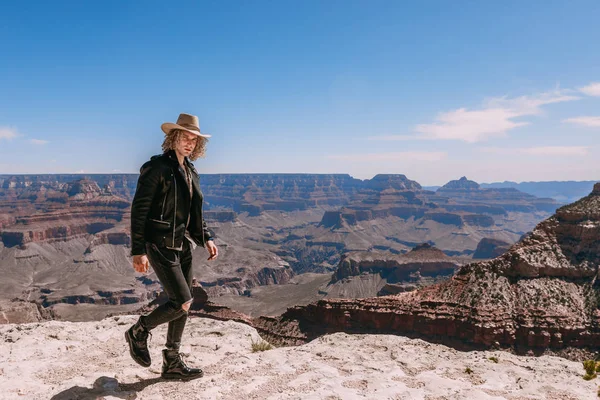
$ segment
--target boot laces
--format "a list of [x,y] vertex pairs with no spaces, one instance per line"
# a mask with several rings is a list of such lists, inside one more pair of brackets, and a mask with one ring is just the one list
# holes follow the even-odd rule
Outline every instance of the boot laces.
[[184,359],[185,355],[181,353],[179,353],[177,357],[177,361],[176,361],[182,368],[183,369],[189,369],[189,368],[185,362],[184,363]]
[[179,366],[183,368],[183,369],[187,369],[188,367],[185,363],[183,359],[186,355],[182,353],[178,352],[172,356],[171,362],[173,366]]
[[150,338],[152,337],[152,333],[146,329],[145,328],[141,330],[133,335],[135,340],[138,342],[146,344],[148,340],[149,336]]

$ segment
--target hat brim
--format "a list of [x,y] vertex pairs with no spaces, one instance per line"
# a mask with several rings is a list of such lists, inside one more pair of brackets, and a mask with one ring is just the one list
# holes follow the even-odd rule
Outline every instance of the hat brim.
[[161,126],[162,131],[166,134],[170,133],[171,130],[175,129],[179,129],[193,134],[202,137],[209,138],[212,136],[209,134],[207,134],[192,130],[186,128],[174,123],[163,123]]

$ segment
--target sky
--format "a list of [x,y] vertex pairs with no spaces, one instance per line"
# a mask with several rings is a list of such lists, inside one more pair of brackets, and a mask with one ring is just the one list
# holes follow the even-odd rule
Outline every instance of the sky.
[[0,9],[0,174],[81,173],[138,173],[142,163],[161,150],[163,122],[175,122],[180,112],[198,115],[202,131],[211,134],[205,157],[194,162],[200,173],[344,173],[364,180],[380,173],[402,174],[424,185],[440,185],[463,176],[478,182],[573,180],[600,180],[600,166],[597,155],[600,148],[600,4],[597,0],[461,1],[309,1],[107,1],[57,1],[4,2]]

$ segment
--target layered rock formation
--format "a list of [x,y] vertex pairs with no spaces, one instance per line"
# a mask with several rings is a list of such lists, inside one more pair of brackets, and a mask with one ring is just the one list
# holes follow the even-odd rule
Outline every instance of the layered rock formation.
[[41,174],[39,175],[0,175],[0,209],[5,205],[20,207],[32,201],[39,203],[67,203],[70,194],[66,192],[70,189],[80,191],[81,185],[75,182],[88,181],[94,182],[100,188],[130,202],[136,189],[138,174]]
[[248,290],[258,286],[269,285],[278,285],[287,283],[295,274],[288,264],[282,263],[283,265],[266,266],[258,269],[240,268],[237,269],[234,276],[225,276],[207,280],[202,272],[197,275],[202,286],[213,296],[217,296],[224,293],[233,293],[238,295],[242,295]]
[[393,294],[413,290],[421,286],[428,285],[448,279],[464,261],[447,256],[440,250],[424,242],[405,254],[395,255],[388,252],[355,252],[344,254],[327,287],[323,289],[329,298],[359,298]]
[[346,204],[354,193],[363,186],[362,181],[351,177],[346,174],[216,174],[201,176],[201,185],[208,205],[212,207],[217,206],[230,208],[237,212],[248,212],[252,215],[257,215],[264,211],[275,210],[285,211],[302,210],[312,207],[328,207]]
[[[291,308],[279,317],[262,317],[248,321],[263,334],[278,343],[295,344],[303,343],[323,334],[340,331],[356,333],[390,333],[415,335],[449,342],[457,340],[467,344],[489,346],[493,345],[540,349],[548,348],[583,347],[598,349],[600,341],[600,322],[598,273],[600,261],[600,184],[596,184],[590,195],[572,204],[559,208],[555,215],[542,222],[508,252],[493,260],[465,265],[448,281],[398,295],[367,299],[336,299],[322,300],[307,306]],[[220,318],[225,315],[243,321],[243,317],[208,305],[198,314]]]
[[408,278],[411,273],[418,271],[423,275],[434,275],[452,273],[460,264],[458,261],[447,256],[443,252],[428,244],[424,243],[414,248],[408,253],[404,255],[391,255],[383,253],[348,253],[343,256],[337,269],[332,277],[331,284],[343,279],[360,275],[363,273],[377,273],[387,278],[391,281],[400,281]]
[[[465,176],[457,180],[451,181],[436,191],[436,194],[445,196],[455,201],[463,207],[457,208],[452,207],[448,208],[465,211],[478,212],[479,209],[474,207],[478,203],[483,203],[487,205],[494,205],[506,211],[511,211],[528,212],[537,211],[554,212],[559,204],[554,200],[550,198],[541,198],[525,193],[513,188],[488,188],[482,189],[478,183],[468,180]],[[465,207],[469,205],[474,208]]]
[[[377,177],[377,183],[358,191],[350,203],[338,210],[325,211],[319,226],[332,232],[359,232],[365,230],[365,224],[375,224],[385,226],[382,220],[394,220],[396,228],[385,235],[385,240],[378,240],[377,246],[386,250],[403,252],[405,249],[390,245],[388,241],[393,241],[411,247],[421,242],[430,242],[442,249],[449,255],[469,255],[473,253],[480,240],[487,237],[512,243],[534,226],[533,215],[543,215],[554,210],[559,204],[551,199],[540,199],[512,189],[481,189],[477,183],[464,178],[450,182],[435,192],[422,190],[419,184],[408,179],[403,175],[382,175]],[[348,247],[347,239],[337,248],[346,251],[363,249]],[[458,250],[457,245],[462,246],[462,250]]]
[[[478,197],[485,204],[497,202],[497,209],[476,208],[459,208],[449,211],[467,211],[480,214],[482,210],[499,212],[502,207],[505,211],[516,210],[544,210],[552,212],[558,204],[549,199],[540,199],[514,189],[480,189],[478,184],[463,177],[459,180],[450,182],[435,193],[423,190],[420,184],[400,174],[380,174],[366,180],[355,179],[346,174],[202,174],[201,185],[208,208],[217,207],[224,207],[237,212],[250,212],[254,214],[270,210],[292,211],[316,207],[332,208],[352,204],[387,190],[427,194],[428,200],[440,204],[447,203],[448,198],[456,200],[466,200],[469,205]],[[0,175],[0,206],[20,200],[40,202],[45,201],[63,203],[67,201],[71,189],[81,193],[81,184],[73,186],[73,182],[84,180],[92,181],[105,190],[128,201],[134,197],[138,174],[88,174],[84,175],[50,174],[48,175]],[[376,201],[382,205],[386,201]]]
[[[28,201],[28,205],[33,205],[37,212],[14,216],[14,222],[3,227],[2,234],[2,241],[5,247],[23,246],[27,243],[58,240],[64,241],[74,238],[105,231],[116,226],[128,215],[130,205],[128,201],[112,194],[107,186],[103,191],[94,180],[81,179],[63,185],[57,190],[48,190],[41,183],[34,183],[26,187],[19,197],[21,201]],[[48,191],[53,193],[49,200]],[[122,238],[119,242],[128,242]],[[125,227],[119,231],[124,232]]]

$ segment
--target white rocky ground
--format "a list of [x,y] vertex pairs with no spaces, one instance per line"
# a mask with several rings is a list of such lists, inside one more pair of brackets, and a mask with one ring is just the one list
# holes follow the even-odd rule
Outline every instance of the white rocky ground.
[[[164,325],[156,329],[151,340],[152,367],[145,369],[131,361],[122,333],[136,320],[135,316],[109,317],[99,322],[50,322],[0,326],[0,398],[5,399],[262,399],[541,399],[597,399],[598,380],[584,381],[582,364],[555,357],[524,357],[501,352],[461,352],[444,346],[398,336],[332,334],[298,347],[278,348],[261,352],[252,352],[251,343],[260,339],[255,330],[243,324],[196,318],[190,320],[186,331],[184,351],[188,364],[202,367],[206,373],[203,378],[185,383],[165,381],[160,379],[161,350],[166,330]],[[497,364],[488,357],[497,357]]]

